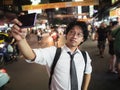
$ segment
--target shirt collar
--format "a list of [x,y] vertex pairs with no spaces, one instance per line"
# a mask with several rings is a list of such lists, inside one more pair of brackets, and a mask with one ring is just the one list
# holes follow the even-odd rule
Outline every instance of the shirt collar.
[[72,53],[70,49],[65,45],[61,48],[67,52],[71,52],[71,54],[75,53],[79,53],[81,51],[77,48],[75,51],[75,52]]

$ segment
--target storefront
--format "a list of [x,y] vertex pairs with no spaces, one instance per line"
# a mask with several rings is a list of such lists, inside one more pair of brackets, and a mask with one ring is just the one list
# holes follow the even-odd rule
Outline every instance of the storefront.
[[116,21],[114,20],[118,20],[120,24],[120,7],[118,8],[116,8],[112,10],[111,9],[109,15],[111,20]]

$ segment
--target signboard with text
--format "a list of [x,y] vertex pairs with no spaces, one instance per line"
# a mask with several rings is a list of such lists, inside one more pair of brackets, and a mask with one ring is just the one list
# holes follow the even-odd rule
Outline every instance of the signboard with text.
[[120,18],[120,8],[115,9],[110,11],[110,16],[119,16]]
[[98,0],[92,0],[86,1],[88,0],[84,1],[72,2],[67,2],[53,3],[46,4],[32,5],[26,5],[22,6],[22,10],[25,11],[30,10],[41,9],[45,9],[58,8],[72,7],[77,6],[85,6],[94,5],[98,5],[99,4]]

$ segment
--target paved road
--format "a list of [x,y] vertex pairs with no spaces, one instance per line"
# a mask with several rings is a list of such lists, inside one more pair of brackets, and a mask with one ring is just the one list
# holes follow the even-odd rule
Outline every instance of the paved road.
[[[21,56],[17,62],[14,62],[5,66],[11,78],[11,82],[6,86],[4,90],[48,90],[48,85],[47,87],[48,81],[48,76],[44,66],[43,66],[36,64],[29,64],[26,62],[25,62],[23,57]],[[92,62],[93,70],[92,77],[90,85],[89,90],[120,90],[120,80],[117,80],[117,75],[109,74],[107,73],[109,60],[109,56],[107,52],[108,49],[107,48],[104,57],[105,58],[101,58],[97,55],[98,53],[98,51],[96,45],[96,41],[87,40],[80,48],[89,52],[91,59],[92,57]],[[52,40],[47,34],[44,34],[44,38],[38,44],[36,36],[35,35],[31,35],[28,40],[29,43],[32,48],[37,48],[41,47],[41,48],[53,45]],[[64,44],[65,43],[61,42],[63,39],[63,37],[62,36],[58,44],[60,46]]]

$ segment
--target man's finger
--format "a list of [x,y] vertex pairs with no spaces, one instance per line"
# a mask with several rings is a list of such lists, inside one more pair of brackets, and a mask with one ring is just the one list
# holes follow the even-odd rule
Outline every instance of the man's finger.
[[17,18],[13,20],[12,23],[16,24],[20,26],[23,24],[21,23]]

